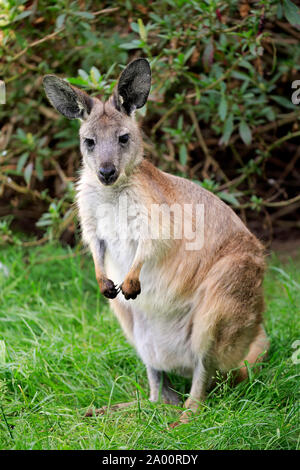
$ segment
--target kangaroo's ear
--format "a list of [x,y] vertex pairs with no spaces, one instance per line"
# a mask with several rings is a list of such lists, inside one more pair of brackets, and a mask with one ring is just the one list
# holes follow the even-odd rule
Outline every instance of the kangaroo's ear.
[[73,119],[77,118],[84,119],[90,114],[92,108],[93,100],[84,92],[70,85],[62,79],[53,75],[46,75],[43,79],[43,85],[47,96],[51,104],[62,114],[69,119]]
[[114,102],[117,109],[124,112],[129,116],[135,109],[140,108],[146,103],[151,87],[151,71],[149,63],[146,59],[141,58],[133,61],[123,70],[118,82],[117,88],[114,94]]

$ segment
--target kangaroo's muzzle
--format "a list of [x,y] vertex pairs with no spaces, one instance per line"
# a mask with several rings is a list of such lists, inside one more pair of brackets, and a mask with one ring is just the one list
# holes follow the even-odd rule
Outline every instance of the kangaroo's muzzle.
[[98,174],[98,178],[102,184],[106,185],[110,185],[114,183],[118,177],[118,173],[116,168],[114,164],[107,164],[109,165],[102,166],[99,170]]

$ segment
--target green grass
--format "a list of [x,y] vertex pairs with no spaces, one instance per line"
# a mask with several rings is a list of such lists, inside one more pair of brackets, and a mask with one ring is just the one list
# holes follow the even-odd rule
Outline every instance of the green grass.
[[[292,261],[282,266],[276,258],[272,258],[265,284],[267,304],[266,323],[271,342],[270,356],[262,371],[252,377],[251,381],[232,388],[228,381],[221,382],[209,396],[202,411],[188,423],[171,430],[167,425],[177,419],[179,410],[169,405],[152,404],[147,400],[148,390],[145,368],[133,349],[126,341],[117,322],[97,288],[91,258],[87,256],[58,260],[52,259],[72,252],[54,245],[25,250],[13,246],[0,251],[0,261],[10,269],[8,278],[0,268],[0,428],[0,449],[292,449],[299,448],[299,400],[297,405],[297,394],[299,390],[299,368],[292,359],[294,341],[300,339],[299,328],[300,280],[299,263]],[[83,418],[84,412],[91,406],[97,407],[137,399],[137,405],[96,418]],[[189,381],[173,375],[172,381],[182,394],[188,393]]]

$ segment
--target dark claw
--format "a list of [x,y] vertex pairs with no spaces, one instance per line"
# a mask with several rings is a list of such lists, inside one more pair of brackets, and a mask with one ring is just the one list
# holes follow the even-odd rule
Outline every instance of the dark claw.
[[106,298],[113,299],[118,295],[119,291],[117,288],[117,286],[110,280],[106,280],[104,284],[103,288],[101,291],[102,293]]
[[115,290],[110,290],[112,291],[104,291],[103,294],[106,298],[110,299],[114,299],[118,294],[119,293]]

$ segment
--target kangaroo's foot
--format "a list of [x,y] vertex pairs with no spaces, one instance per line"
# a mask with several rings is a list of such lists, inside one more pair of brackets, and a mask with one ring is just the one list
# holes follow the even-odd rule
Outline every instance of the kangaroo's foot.
[[189,422],[191,417],[200,410],[200,407],[199,403],[189,398],[189,400],[188,398],[183,406],[187,409],[182,412],[181,413],[178,421],[174,422],[169,425],[169,428],[173,429],[181,424],[185,424]]
[[88,409],[86,413],[85,412],[85,417],[91,417],[96,416],[103,415],[109,412],[115,412],[121,409],[126,408],[136,403],[136,401],[131,401],[133,402],[118,403],[120,404],[111,405],[107,405],[97,409],[93,409],[93,408]]
[[207,382],[208,375],[207,370],[207,364],[205,367],[205,361],[201,358],[200,358],[194,370],[191,390],[190,393],[190,397],[186,400],[184,405],[185,411],[181,413],[179,420],[169,425],[171,429],[181,424],[185,424],[189,422],[190,417],[200,409],[201,402],[205,401],[205,393]]

